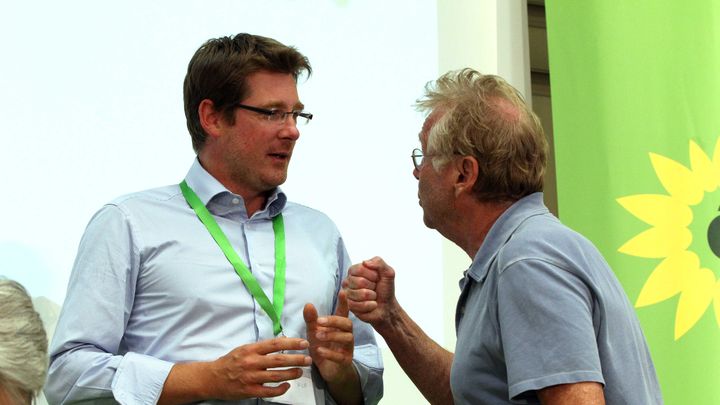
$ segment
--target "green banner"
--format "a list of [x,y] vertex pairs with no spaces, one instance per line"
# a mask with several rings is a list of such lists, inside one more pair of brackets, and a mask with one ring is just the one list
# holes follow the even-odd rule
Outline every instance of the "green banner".
[[546,6],[559,214],[564,223],[590,238],[603,253],[623,285],[638,314],[652,353],[666,404],[720,404],[720,184],[720,0],[669,1],[659,0],[546,0]]

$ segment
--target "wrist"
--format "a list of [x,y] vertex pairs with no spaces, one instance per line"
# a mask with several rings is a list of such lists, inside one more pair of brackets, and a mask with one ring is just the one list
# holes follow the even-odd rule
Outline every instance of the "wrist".
[[337,386],[343,386],[349,383],[353,382],[359,378],[357,371],[352,361],[349,364],[341,366],[327,378],[324,375],[323,378],[328,385]]
[[219,399],[219,398],[213,384],[217,380],[214,376],[213,362],[195,362],[196,367],[194,387],[195,390],[202,399]]
[[204,362],[190,362],[188,363],[176,363],[172,368],[164,384],[162,392],[158,402],[161,404],[176,404],[199,401],[214,398],[215,396],[211,386],[212,380],[209,376],[209,367],[210,363]]
[[402,318],[404,315],[404,311],[395,298],[394,299],[386,304],[386,310],[384,315],[372,325],[379,334],[384,337],[388,334],[392,334],[398,328],[398,324],[402,322]]

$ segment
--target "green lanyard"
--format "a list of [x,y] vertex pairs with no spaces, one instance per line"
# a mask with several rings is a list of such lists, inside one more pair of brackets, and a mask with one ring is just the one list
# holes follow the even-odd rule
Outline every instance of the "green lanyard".
[[271,319],[273,323],[273,331],[276,336],[282,332],[282,327],[280,323],[284,303],[285,291],[285,279],[286,263],[284,222],[281,214],[276,215],[273,219],[273,228],[275,239],[275,268],[273,298],[273,305],[270,301],[256,279],[233,248],[226,236],[206,207],[192,189],[184,181],[179,185],[186,200],[221,249],[251,294]]

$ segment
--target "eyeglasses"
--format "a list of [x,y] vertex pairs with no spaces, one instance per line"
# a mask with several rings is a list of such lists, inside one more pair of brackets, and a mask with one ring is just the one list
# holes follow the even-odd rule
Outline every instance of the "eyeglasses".
[[[424,162],[424,158],[438,156],[438,154],[424,154],[420,148],[414,148],[411,155],[415,169],[420,170],[420,169]],[[462,156],[462,154],[458,152],[455,152],[451,155],[456,156]]]
[[240,104],[236,104],[235,107],[255,112],[266,116],[266,120],[280,125],[285,123],[288,116],[292,116],[295,123],[306,124],[313,118],[313,114],[301,111],[302,110],[295,110],[287,112],[276,109],[268,109],[257,107]]
[[423,159],[425,155],[423,153],[421,149],[417,148],[414,148],[412,152],[411,156],[415,169],[419,170],[423,163]]

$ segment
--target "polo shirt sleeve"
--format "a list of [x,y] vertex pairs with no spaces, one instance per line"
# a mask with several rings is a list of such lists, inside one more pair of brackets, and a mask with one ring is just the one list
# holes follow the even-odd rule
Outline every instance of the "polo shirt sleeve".
[[498,322],[507,370],[509,397],[514,400],[522,399],[526,394],[534,397],[534,391],[553,385],[591,381],[604,384],[593,322],[594,295],[587,283],[570,270],[561,268],[553,263],[539,259],[522,259],[507,266],[500,275],[498,283]]

